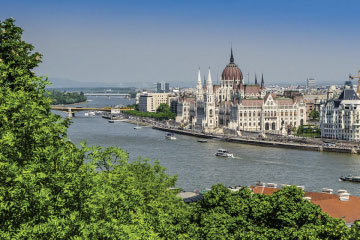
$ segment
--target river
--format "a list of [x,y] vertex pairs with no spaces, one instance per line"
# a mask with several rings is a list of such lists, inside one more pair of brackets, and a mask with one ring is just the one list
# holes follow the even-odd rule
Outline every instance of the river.
[[[177,186],[190,191],[197,189],[201,190],[206,188],[210,188],[213,184],[222,183],[227,186],[244,185],[248,186],[253,184],[257,181],[287,184],[304,185],[306,191],[312,191],[321,192],[322,188],[332,188],[335,192],[339,189],[346,189],[353,195],[360,196],[360,184],[338,181],[340,175],[360,175],[360,155],[306,151],[229,143],[216,140],[210,140],[206,143],[199,143],[195,137],[176,135],[177,141],[169,141],[164,138],[165,132],[160,131],[147,127],[135,130],[134,125],[123,122],[108,123],[108,120],[98,117],[85,117],[83,112],[78,112],[72,120],[73,122],[68,131],[69,138],[77,144],[84,139],[89,145],[110,146],[117,146],[128,152],[132,161],[142,157],[160,161],[161,165],[167,168],[167,173],[171,175],[178,175]],[[83,107],[100,107],[130,104],[134,102],[120,97],[88,97],[89,102],[79,105]],[[235,158],[219,158],[214,155],[218,148],[225,148],[234,154]]]

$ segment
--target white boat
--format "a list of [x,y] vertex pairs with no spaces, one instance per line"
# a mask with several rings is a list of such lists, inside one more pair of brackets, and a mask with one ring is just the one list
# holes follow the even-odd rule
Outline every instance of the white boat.
[[95,117],[96,113],[94,112],[85,112],[84,115],[88,117]]
[[133,128],[135,129],[141,129],[142,127],[138,125]]
[[167,139],[172,140],[176,140],[176,138],[174,134],[173,133],[169,133],[164,137]]
[[217,153],[214,155],[222,157],[228,157],[232,158],[234,157],[232,153],[228,152],[228,150],[224,149],[218,149]]

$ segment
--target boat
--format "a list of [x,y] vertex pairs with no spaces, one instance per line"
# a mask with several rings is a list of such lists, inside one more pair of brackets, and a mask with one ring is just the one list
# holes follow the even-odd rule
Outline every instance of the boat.
[[218,149],[217,153],[214,155],[221,157],[228,157],[232,158],[234,157],[232,153],[228,152],[228,150],[224,149]]
[[135,129],[141,129],[142,127],[138,125],[133,128]]
[[110,120],[107,122],[111,123],[114,123],[114,120]]
[[167,139],[172,140],[176,140],[176,138],[174,134],[173,133],[169,133],[164,137]]
[[196,141],[202,143],[207,143],[207,140],[200,139],[198,140]]
[[88,117],[95,117],[96,113],[94,112],[85,112],[84,115]]
[[360,176],[342,176],[338,179],[342,181],[358,182],[360,183]]

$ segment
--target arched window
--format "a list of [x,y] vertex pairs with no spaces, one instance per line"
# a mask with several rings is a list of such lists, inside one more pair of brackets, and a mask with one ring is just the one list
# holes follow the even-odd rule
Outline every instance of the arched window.
[[212,115],[212,109],[210,109],[210,115]]
[[266,123],[265,126],[265,130],[269,130],[269,123]]
[[272,131],[273,129],[274,131],[276,126],[274,121],[272,124]]

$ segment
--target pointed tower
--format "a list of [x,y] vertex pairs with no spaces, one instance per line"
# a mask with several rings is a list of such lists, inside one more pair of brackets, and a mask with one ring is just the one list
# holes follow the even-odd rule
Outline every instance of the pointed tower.
[[208,95],[212,95],[213,93],[213,86],[211,77],[210,66],[209,68],[208,76],[207,85],[207,93]]
[[200,69],[199,67],[198,74],[197,84],[196,91],[196,101],[202,101],[204,100],[203,95],[203,90],[201,82],[201,78]]
[[230,63],[234,63],[234,60],[232,48],[231,46],[231,52]]
[[213,86],[211,77],[210,66],[208,76],[206,87],[206,93],[205,112],[205,118],[203,122],[203,127],[206,132],[212,132],[213,130],[216,126],[215,105],[214,95],[213,90]]
[[258,85],[257,80],[257,75],[255,73],[255,85]]
[[260,89],[263,90],[265,89],[264,85],[264,81],[263,74],[262,75],[261,85]]

